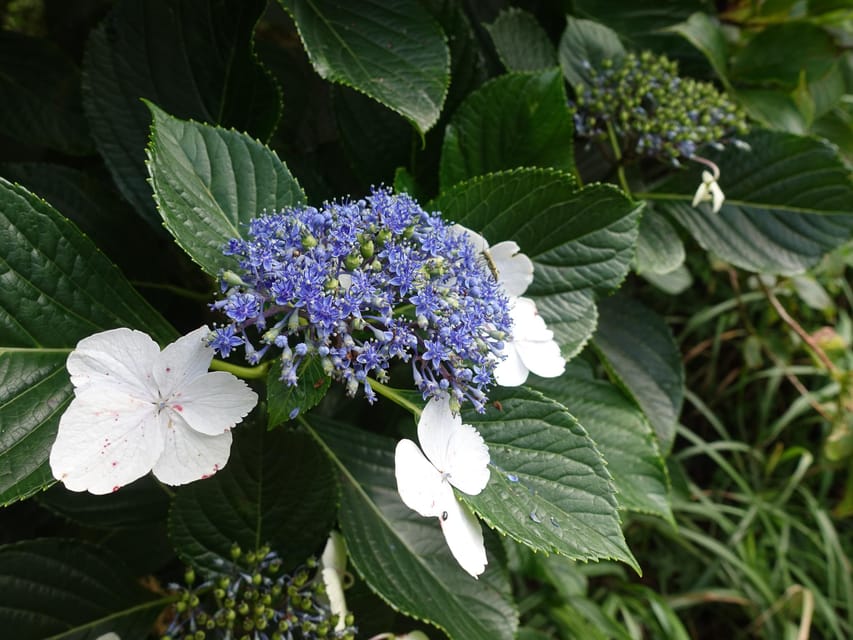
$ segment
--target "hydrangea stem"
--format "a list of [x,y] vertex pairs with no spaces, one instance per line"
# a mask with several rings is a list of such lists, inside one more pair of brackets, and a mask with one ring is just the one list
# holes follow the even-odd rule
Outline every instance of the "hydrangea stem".
[[239,378],[250,380],[253,379],[260,379],[266,377],[271,363],[268,361],[253,367],[248,367],[236,365],[220,360],[215,359],[211,361],[210,369],[218,371],[225,371],[231,373]]
[[422,411],[422,408],[409,400],[398,390],[387,386],[371,378],[370,383],[371,388],[380,395],[394,402],[400,406],[413,413],[415,419],[419,418]]
[[616,163],[616,169],[620,185],[625,192],[630,197],[632,197],[622,162],[622,158],[621,149],[615,132],[611,123],[608,122],[607,127],[608,135],[614,155]]

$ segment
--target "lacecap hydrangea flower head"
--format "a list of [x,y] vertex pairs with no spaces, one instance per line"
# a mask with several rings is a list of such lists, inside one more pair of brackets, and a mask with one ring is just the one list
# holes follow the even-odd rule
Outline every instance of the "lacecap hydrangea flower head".
[[494,371],[512,329],[509,300],[475,246],[436,213],[427,213],[410,196],[376,188],[367,198],[352,202],[328,203],[320,208],[306,206],[260,216],[250,223],[246,239],[232,239],[224,252],[239,259],[239,272],[225,272],[221,279],[224,298],[211,305],[225,314],[230,322],[214,330],[210,345],[225,358],[236,348],[243,348],[250,363],[257,363],[271,350],[279,350],[284,384],[297,384],[300,364],[307,358],[318,357],[326,374],[345,384],[350,396],[362,389],[370,402],[376,398],[369,379],[387,382],[392,359],[411,362],[414,381],[424,398],[449,396],[456,407],[468,400],[482,412]]

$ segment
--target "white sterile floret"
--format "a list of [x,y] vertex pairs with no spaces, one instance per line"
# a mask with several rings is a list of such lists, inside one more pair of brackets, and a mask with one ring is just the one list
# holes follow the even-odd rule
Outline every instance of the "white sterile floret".
[[512,339],[506,342],[502,353],[505,357],[497,365],[494,371],[495,381],[501,386],[510,387],[524,384],[530,372],[542,377],[559,377],[565,370],[565,362],[552,331],[548,329],[544,321],[538,313],[535,303],[527,298],[519,297],[510,301],[510,313],[513,323]]
[[702,171],[702,181],[696,191],[692,203],[694,209],[700,202],[708,201],[712,201],[712,212],[715,213],[719,212],[725,199],[725,195],[717,183],[717,178],[710,171]]
[[520,252],[520,246],[514,241],[503,241],[491,247],[482,235],[457,224],[451,228],[458,235],[464,234],[476,251],[482,254],[484,259],[508,297],[522,296],[533,280],[534,267],[532,262],[526,254]]
[[207,372],[214,352],[205,342],[210,330],[203,326],[160,350],[157,344],[144,332],[122,328],[98,333],[81,340],[66,362],[75,396],[60,419],[57,437],[49,455],[52,474],[70,490],[104,494],[114,491],[151,471],[165,484],[180,485],[212,475],[227,463],[232,439],[230,429],[243,419],[257,403],[257,395],[243,382],[227,372]]
[[344,593],[344,579],[346,575],[347,555],[345,542],[342,535],[338,532],[333,530],[330,534],[320,560],[320,570],[331,612],[339,617],[335,627],[338,632],[346,627],[345,619],[348,613]]
[[395,473],[400,497],[407,506],[425,517],[438,517],[446,540],[452,554],[462,568],[476,578],[484,571],[487,561],[481,527],[476,517],[457,501],[451,485],[470,495],[477,495],[485,488],[490,478],[488,448],[479,433],[470,425],[462,424],[461,417],[451,411],[448,397],[430,399],[424,409],[418,424],[418,436],[423,452],[412,440],[404,439],[398,443],[395,454]]

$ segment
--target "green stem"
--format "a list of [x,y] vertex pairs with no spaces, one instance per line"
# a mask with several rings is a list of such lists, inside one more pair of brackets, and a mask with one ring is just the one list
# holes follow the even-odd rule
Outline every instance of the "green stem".
[[633,198],[624,170],[624,167],[622,163],[622,156],[616,135],[611,123],[608,121],[607,126],[609,140],[615,157],[617,174],[621,187],[629,197]]
[[399,392],[399,390],[389,387],[371,378],[370,377],[369,382],[372,389],[384,397],[394,402],[412,413],[417,420],[420,416],[422,411],[421,407],[410,401]]
[[236,365],[220,360],[214,359],[209,367],[213,370],[229,372],[240,378],[249,380],[254,379],[261,379],[266,376],[271,363],[267,362],[253,367],[247,367]]

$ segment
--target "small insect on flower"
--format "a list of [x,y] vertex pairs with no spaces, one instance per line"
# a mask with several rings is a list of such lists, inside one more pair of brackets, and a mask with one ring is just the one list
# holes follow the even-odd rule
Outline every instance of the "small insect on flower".
[[481,436],[471,425],[462,424],[461,417],[452,413],[448,398],[433,398],[426,404],[418,424],[418,436],[423,452],[412,440],[404,439],[397,444],[395,455],[395,473],[400,497],[407,506],[425,517],[438,517],[444,536],[452,554],[464,570],[475,578],[484,572],[487,561],[481,527],[475,516],[457,501],[452,486],[469,495],[477,495],[486,487],[490,476],[488,448]]
[[221,469],[228,461],[232,437],[230,430],[256,406],[258,397],[245,383],[226,372],[207,372],[214,353],[205,341],[211,331],[203,326],[162,349],[144,332],[121,328],[98,333],[81,340],[66,360],[75,396],[60,419],[57,437],[49,454],[52,474],[70,490],[104,494],[114,491],[151,471],[165,484],[179,485],[206,477]]

